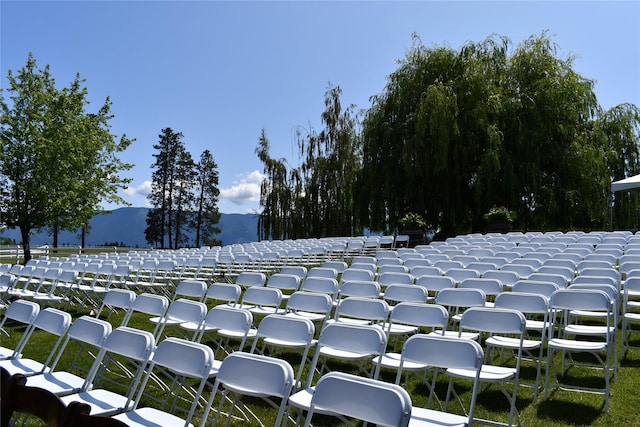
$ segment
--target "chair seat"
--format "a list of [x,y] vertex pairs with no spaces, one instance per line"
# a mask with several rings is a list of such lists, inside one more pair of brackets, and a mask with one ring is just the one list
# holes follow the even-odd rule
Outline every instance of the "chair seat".
[[63,402],[67,405],[73,401],[87,404],[91,407],[90,414],[94,415],[109,416],[129,410],[133,407],[133,401],[129,401],[128,406],[126,397],[104,389],[95,389],[92,390],[62,397]]
[[409,423],[409,427],[466,427],[468,422],[468,417],[440,411],[423,408],[412,407],[411,416]]
[[[306,348],[309,342],[305,341],[295,341],[283,340],[272,338],[264,338],[263,342],[268,345],[273,345],[279,347],[285,347],[291,349],[302,348]],[[317,342],[317,340],[311,340],[311,346],[314,346]]]
[[0,367],[4,368],[8,371],[10,375],[18,374],[22,374],[27,376],[34,375],[40,373],[44,370],[45,366],[41,363],[37,361],[30,359],[24,359],[17,359],[5,360],[0,362]]
[[640,313],[628,312],[630,313],[625,313],[624,316],[625,319],[630,320],[639,321],[640,319]]
[[[126,412],[118,415],[112,418],[125,422],[130,427],[148,427],[153,426],[174,427],[184,427],[186,421],[174,415],[152,408],[146,407],[144,408],[137,409],[134,411]],[[193,424],[189,423],[188,426],[193,427]]]
[[412,334],[417,333],[418,329],[417,327],[409,325],[404,325],[395,323],[390,326],[388,333],[390,335],[408,335]]
[[372,356],[374,354],[356,352],[350,351],[341,350],[325,346],[320,349],[320,355],[327,357],[340,359],[353,360],[357,360]]
[[[241,339],[245,337],[245,333],[237,330],[218,329],[217,332],[218,335],[221,336],[228,338]],[[247,338],[251,338],[256,336],[257,329],[250,329],[246,335]]]
[[291,395],[288,400],[289,404],[295,407],[303,410],[307,410],[310,408],[313,395],[314,391],[314,388],[305,388]]
[[616,328],[611,327],[592,325],[569,325],[564,328],[566,334],[573,335],[601,336],[603,336],[609,333],[614,333]]
[[596,342],[577,340],[572,340],[555,338],[548,341],[548,346],[556,349],[572,351],[588,351],[595,352],[605,350],[607,346],[605,342]]
[[[401,353],[387,353],[381,356],[373,357],[373,363],[376,364],[379,362],[381,367],[386,368],[395,369],[399,369],[400,365],[401,357]],[[411,361],[405,361],[403,365],[403,370],[420,370],[428,368],[427,364],[413,362]]]
[[84,382],[84,378],[80,377],[69,372],[61,371],[59,372],[51,372],[35,376],[29,377],[28,382],[29,386],[37,387],[46,389],[57,395],[75,393],[82,389]]
[[[486,339],[486,345],[491,346],[512,349],[517,350],[520,345],[520,339],[513,337],[497,336],[493,336]],[[540,347],[542,343],[540,341],[534,340],[524,339],[522,342],[522,346],[523,350],[529,351]]]
[[460,335],[459,331],[444,330],[444,336],[442,330],[435,330],[427,334],[433,336],[443,336],[453,338],[462,338],[477,341],[478,337],[479,337],[479,333],[475,332],[463,331]]
[[[514,368],[491,365],[483,365],[480,374],[480,382],[502,382],[510,379],[514,377],[516,373],[516,369]],[[467,369],[447,369],[447,374],[453,377],[473,380],[476,375],[476,371]]]
[[325,314],[320,313],[304,312],[298,311],[296,312],[290,312],[285,314],[285,316],[293,318],[299,318],[308,319],[312,321],[313,322],[319,322],[325,320],[326,316]]

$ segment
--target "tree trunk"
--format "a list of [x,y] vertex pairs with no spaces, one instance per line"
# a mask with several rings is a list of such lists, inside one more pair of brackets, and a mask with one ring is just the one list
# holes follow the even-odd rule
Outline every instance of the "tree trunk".
[[20,226],[21,235],[22,239],[22,243],[24,259],[24,264],[25,264],[31,259],[30,244],[30,228],[26,227]]

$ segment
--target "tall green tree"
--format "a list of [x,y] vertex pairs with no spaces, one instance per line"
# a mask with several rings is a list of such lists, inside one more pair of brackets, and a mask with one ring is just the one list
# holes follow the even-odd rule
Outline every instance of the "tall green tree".
[[266,131],[262,129],[259,140],[259,144],[255,151],[264,166],[263,170],[265,177],[261,185],[260,205],[262,209],[258,223],[258,237],[265,240],[274,239],[286,239],[292,237],[293,233],[289,224],[290,218],[299,213],[294,208],[292,199],[293,191],[289,182],[289,174],[286,159],[273,159],[270,154],[270,143],[266,135]]
[[361,232],[360,223],[355,211],[355,199],[356,181],[361,163],[360,141],[358,134],[358,121],[353,105],[343,109],[340,101],[341,89],[330,85],[325,94],[325,110],[320,118],[324,127],[319,133],[313,127],[297,133],[300,162],[298,167],[289,169],[285,159],[273,159],[269,153],[270,145],[263,130],[256,153],[264,165],[265,178],[261,190],[261,202],[262,212],[259,223],[259,237],[264,238],[297,238],[355,234]]
[[[494,205],[503,205],[518,212],[518,228],[539,230],[580,228],[587,229],[602,228],[605,219],[608,187],[612,178],[637,171],[639,142],[637,107],[623,106],[603,113],[597,102],[592,81],[574,71],[572,57],[560,58],[556,44],[545,33],[525,40],[512,51],[509,39],[494,36],[480,43],[469,42],[458,51],[445,47],[426,48],[417,37],[397,70],[390,75],[383,93],[374,97],[363,124],[363,166],[359,181],[359,217],[375,230],[393,229],[398,220],[408,212],[418,212],[447,235],[483,230],[483,214]],[[632,202],[624,206],[617,204],[615,212],[620,219],[633,211]]]
[[222,231],[217,226],[220,220],[221,215],[218,209],[219,192],[219,178],[218,167],[212,154],[209,150],[205,150],[201,155],[199,161],[196,165],[196,177],[197,181],[194,219],[195,239],[195,246],[198,247],[203,244],[211,246],[222,243],[218,240],[214,236]]
[[156,159],[152,166],[152,190],[148,197],[154,209],[158,211],[153,218],[147,217],[147,228],[154,228],[146,234],[155,240],[160,235],[160,248],[176,248],[186,243],[186,230],[190,223],[188,216],[193,206],[193,188],[195,184],[195,165],[192,157],[185,147],[182,133],[174,131],[170,128],[163,128],[159,137],[159,142],[152,147],[158,151],[153,155]]
[[37,65],[35,58],[30,54],[24,67],[15,73],[9,69],[8,75],[10,102],[5,102],[4,94],[0,99],[2,114],[0,122],[2,146],[0,153],[0,211],[7,227],[20,227],[25,260],[30,260],[30,235],[33,230],[48,227],[54,230],[54,237],[60,229],[76,229],[86,225],[99,209],[102,202],[126,203],[116,193],[131,180],[119,177],[121,172],[129,169],[131,165],[121,162],[117,154],[126,149],[132,141],[123,135],[119,138],[111,133],[109,122],[113,117],[110,111],[111,103],[108,97],[97,112],[87,113],[87,90],[83,85],[84,81],[78,74],[68,88],[57,89],[48,65],[41,69]]

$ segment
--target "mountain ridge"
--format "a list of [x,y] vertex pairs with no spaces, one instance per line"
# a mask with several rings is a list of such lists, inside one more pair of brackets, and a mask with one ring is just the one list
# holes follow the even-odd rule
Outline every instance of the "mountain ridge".
[[[144,231],[146,227],[146,218],[149,208],[135,207],[123,207],[107,212],[98,214],[92,218],[85,240],[87,246],[102,246],[106,244],[141,248],[150,246],[146,241]],[[222,232],[215,237],[222,241],[223,245],[258,241],[257,228],[258,216],[254,214],[223,214],[218,225]],[[79,232],[61,231],[58,240],[60,246],[79,246],[81,240]],[[51,245],[53,239],[50,230],[37,230],[31,237],[30,245]],[[21,242],[20,229],[6,229],[0,233],[0,237],[9,238],[17,244]],[[193,240],[194,231],[186,234]]]

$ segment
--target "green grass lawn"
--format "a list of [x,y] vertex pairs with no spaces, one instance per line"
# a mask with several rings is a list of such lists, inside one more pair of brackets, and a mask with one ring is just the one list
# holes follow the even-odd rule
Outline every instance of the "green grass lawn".
[[[618,378],[611,386],[610,408],[608,413],[603,410],[604,396],[598,395],[557,390],[545,402],[542,393],[537,402],[533,403],[533,388],[521,386],[518,392],[517,407],[520,414],[521,425],[529,427],[545,426],[640,426],[640,395],[638,391],[640,384],[640,350],[630,351],[621,363]],[[484,387],[479,395],[476,410],[476,417],[503,422],[507,422],[509,406],[506,399],[497,389]],[[43,360],[47,357],[45,348],[50,348],[53,338],[38,330],[28,344],[23,356]],[[428,397],[428,388],[414,375],[402,384],[411,395],[414,407],[426,406]],[[276,411],[257,399],[243,399],[266,425],[271,425],[275,419]],[[5,347],[13,347],[22,327],[8,323],[5,328],[9,336],[2,334],[0,344]],[[130,322],[129,326],[152,331],[152,326],[147,317],[137,313]],[[533,362],[525,361],[521,373],[521,381],[530,383],[536,376]],[[592,370],[575,368],[570,371],[570,375],[575,377],[575,381],[591,381]],[[469,383],[457,382],[456,387],[466,407],[470,394]],[[71,365],[75,351],[67,352],[57,367],[61,370]],[[330,417],[314,417],[314,425],[337,425],[337,420]],[[283,353],[279,355],[292,363],[296,369],[301,357],[294,353]],[[437,386],[438,395],[444,397],[446,389],[446,376],[442,374]],[[391,382],[395,381],[395,372],[382,370],[381,379]],[[116,327],[121,323],[123,313],[117,313],[110,316],[109,321]],[[151,395],[162,396],[165,392],[150,383]],[[461,413],[460,405],[453,401],[448,409],[453,412]],[[334,365],[335,368],[355,371],[351,365],[339,363]],[[231,425],[253,425],[257,423],[234,420]],[[89,366],[92,359],[85,354],[82,364]],[[72,311],[74,318],[87,313]],[[592,380],[601,385],[601,375],[598,371],[598,378]],[[28,425],[42,425],[34,421],[29,421]],[[118,381],[117,374],[112,372],[114,380]],[[157,405],[149,399],[146,404]],[[184,406],[191,402],[183,402]]]

